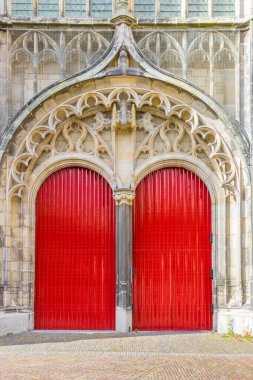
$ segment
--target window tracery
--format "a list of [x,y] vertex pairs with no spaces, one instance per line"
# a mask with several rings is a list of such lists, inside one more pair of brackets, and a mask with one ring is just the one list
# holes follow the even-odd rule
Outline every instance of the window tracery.
[[[140,18],[148,18],[159,17],[163,18],[180,17],[206,17],[210,16],[219,17],[235,17],[236,12],[235,5],[235,0],[132,0],[135,17]],[[114,2],[110,0],[38,0],[36,8],[34,0],[12,0],[12,16],[32,16],[55,17],[61,16],[68,17],[91,17],[108,18],[112,16],[114,6]]]

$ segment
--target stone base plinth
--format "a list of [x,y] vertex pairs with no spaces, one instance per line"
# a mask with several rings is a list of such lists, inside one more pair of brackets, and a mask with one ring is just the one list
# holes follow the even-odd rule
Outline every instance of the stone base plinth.
[[14,334],[23,332],[34,329],[33,328],[33,313],[28,313],[30,312],[24,313],[25,312],[19,313],[6,313],[2,312],[1,314],[0,312],[0,336],[6,335],[10,333]]
[[253,336],[253,310],[241,309],[223,309],[218,311],[217,312],[216,317],[215,330],[219,333],[226,333],[233,330],[234,333],[243,335],[244,334],[249,333]]
[[[237,334],[241,334],[242,335],[248,333],[253,335],[253,310],[241,309],[222,309],[215,312],[214,321],[214,330],[220,333],[225,333],[232,331]],[[33,330],[34,326],[33,317],[33,313],[26,312],[14,313],[8,313],[0,312],[0,337],[10,333],[14,334],[23,332]],[[116,309],[116,332],[128,332],[132,330],[132,311],[119,308]]]
[[119,332],[128,332],[132,331],[132,310],[130,309],[123,309],[119,307],[117,307],[116,310],[116,331]]

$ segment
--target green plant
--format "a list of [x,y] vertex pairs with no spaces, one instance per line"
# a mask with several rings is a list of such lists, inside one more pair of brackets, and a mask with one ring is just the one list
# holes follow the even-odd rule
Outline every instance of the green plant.
[[249,329],[245,329],[242,334],[241,336],[242,340],[244,340],[248,341],[253,342],[253,335],[251,330]]
[[231,336],[234,336],[234,328],[233,324],[234,320],[230,317],[228,317],[227,328],[227,334]]
[[228,317],[227,322],[227,332],[222,336],[226,338],[227,337],[235,337],[234,328],[233,324],[234,320],[230,317]]
[[228,317],[227,328],[227,333],[226,333],[222,336],[225,338],[234,338],[241,341],[248,341],[253,343],[253,338],[252,331],[248,329],[245,329],[242,334],[236,334],[234,331],[234,320],[230,317]]

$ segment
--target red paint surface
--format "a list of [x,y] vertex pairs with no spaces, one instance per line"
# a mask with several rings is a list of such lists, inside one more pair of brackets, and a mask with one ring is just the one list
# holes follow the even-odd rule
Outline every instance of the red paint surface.
[[109,330],[115,330],[115,211],[111,188],[107,182],[98,174],[90,170],[82,168],[65,168],[51,175],[42,185],[38,193],[36,203],[36,251],[35,274],[35,329],[76,329]]
[[134,310],[133,317],[133,327],[142,330],[208,330],[212,329],[212,316],[211,312],[212,296],[212,282],[210,278],[211,262],[211,245],[210,241],[211,223],[211,200],[207,189],[203,182],[192,172],[179,168],[165,168],[150,174],[137,187],[134,205],[134,230],[133,263],[134,268],[133,295]]

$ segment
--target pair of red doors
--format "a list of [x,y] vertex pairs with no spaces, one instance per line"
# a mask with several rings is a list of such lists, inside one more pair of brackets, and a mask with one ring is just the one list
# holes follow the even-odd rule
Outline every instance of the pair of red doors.
[[[36,203],[36,246],[35,269],[35,329],[108,330],[115,330],[115,285],[116,281],[115,256],[115,206],[110,185],[98,174],[86,168],[66,168],[53,173],[42,185],[38,193]],[[149,174],[137,187],[133,213],[133,276],[133,327],[142,330],[210,330],[212,326],[211,302],[212,296],[212,286],[210,277],[211,263],[211,245],[210,241],[211,223],[211,205],[209,193],[203,182],[193,173],[181,168],[165,168]]]

